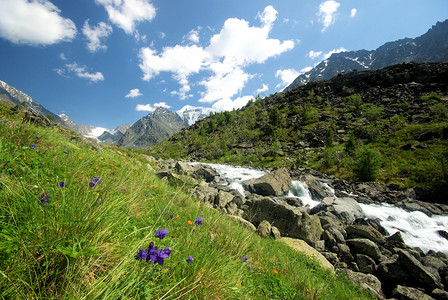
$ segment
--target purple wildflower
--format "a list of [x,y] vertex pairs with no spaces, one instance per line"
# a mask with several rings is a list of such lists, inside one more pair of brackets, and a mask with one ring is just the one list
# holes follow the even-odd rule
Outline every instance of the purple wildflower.
[[201,226],[202,226],[202,223],[203,219],[197,218],[196,217],[195,223],[196,225]]
[[157,231],[155,235],[155,237],[161,239],[162,241],[163,237],[164,239],[166,235],[168,231],[169,230],[162,229],[158,229],[155,231]]
[[251,272],[252,267],[253,268],[250,264],[248,267],[249,272],[250,270]]
[[39,199],[42,203],[49,203],[49,197],[47,196],[42,195]]
[[31,149],[35,149],[35,145],[33,144],[31,145],[30,146]]
[[146,259],[146,258],[148,254],[148,250],[146,248],[145,250],[139,249],[138,253],[137,254],[136,256],[135,254],[135,259],[140,260]]
[[148,193],[144,196],[149,197],[151,195]]
[[94,177],[93,180],[92,179],[89,183],[90,187],[94,187],[97,184],[102,182],[102,179],[99,177]]
[[173,219],[174,215],[172,213],[170,216],[170,219]]
[[189,263],[193,262],[194,258],[190,255],[188,259],[186,261]]
[[37,139],[41,138],[37,135],[36,138]]
[[58,182],[57,185],[57,186],[63,188],[61,187],[66,187],[67,185],[65,182],[61,181],[62,182]]
[[[163,249],[159,249],[157,252],[156,258],[156,262],[160,265],[163,265],[164,263],[164,259],[169,257],[169,255],[168,253],[167,255]],[[168,247],[169,253],[171,253],[171,252]]]
[[243,260],[244,262],[248,262],[250,260],[245,256],[244,255]]

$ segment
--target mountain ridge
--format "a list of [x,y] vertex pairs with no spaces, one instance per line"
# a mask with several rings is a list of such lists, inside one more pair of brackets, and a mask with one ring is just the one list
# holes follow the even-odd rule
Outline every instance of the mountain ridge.
[[322,61],[310,71],[300,75],[288,86],[283,91],[287,91],[303,85],[309,82],[325,79],[330,79],[337,74],[354,70],[380,69],[387,66],[400,63],[417,62],[437,62],[448,61],[448,19],[434,25],[424,34],[415,38],[405,38],[394,41],[387,42],[375,50],[361,50],[340,52],[332,54],[329,58]]

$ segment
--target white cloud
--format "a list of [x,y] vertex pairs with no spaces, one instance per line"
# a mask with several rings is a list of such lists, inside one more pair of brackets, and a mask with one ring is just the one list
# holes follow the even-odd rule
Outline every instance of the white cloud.
[[139,104],[136,106],[136,110],[139,111],[144,111],[151,112],[155,111],[158,107],[162,107],[168,109],[172,106],[167,105],[166,102],[157,102],[159,103],[149,104]]
[[74,22],[67,18],[60,16],[60,9],[47,0],[30,1],[24,0],[0,0],[0,37],[4,38],[15,44],[42,45],[48,45],[57,43],[63,41],[71,41],[75,36],[77,31]]
[[[206,90],[201,93],[200,102],[212,103],[224,99],[229,99],[241,91],[252,76],[244,71],[244,67],[256,63],[263,63],[269,58],[283,53],[294,48],[295,44],[293,40],[282,41],[268,37],[278,13],[272,6],[268,6],[256,16],[261,20],[262,27],[251,27],[247,21],[234,18],[227,19],[219,32],[211,37],[208,46],[202,47],[195,45],[177,45],[173,47],[166,47],[159,53],[149,47],[143,48],[139,52],[140,64],[144,80],[150,80],[162,72],[173,72],[173,78],[177,80],[182,87],[178,90],[170,93],[174,95],[178,95],[182,100],[192,96],[190,92],[191,88],[188,80],[191,75],[204,71],[213,73],[199,83]],[[200,38],[195,33],[200,27],[191,31],[186,37],[195,42]]]
[[285,69],[281,70],[277,70],[275,77],[278,78],[280,78],[282,82],[278,85],[275,87],[278,88],[282,86],[285,87],[292,83],[301,73],[299,71],[292,69]]
[[320,51],[316,51],[310,50],[312,51],[309,51],[308,55],[311,59],[315,59],[319,57],[324,52]]
[[350,17],[353,18],[355,17],[357,13],[357,9],[355,8],[354,7],[351,11]]
[[307,67],[305,67],[300,70],[300,73],[305,73],[310,71],[314,68],[310,66]]
[[164,39],[166,37],[166,33],[162,32],[159,32],[159,37],[160,39]]
[[195,30],[196,29],[191,30],[184,38],[192,42],[198,44],[200,40],[199,34],[200,26],[199,28]]
[[86,79],[92,82],[104,81],[104,77],[101,72],[89,73],[86,66],[79,66],[76,62],[72,62],[74,63],[67,64],[61,69],[55,69],[56,72],[61,76],[67,77],[68,75],[66,74],[73,74],[78,77],[81,78]]
[[127,95],[124,97],[129,98],[134,98],[142,95],[139,89],[137,88],[135,89],[131,89]]
[[154,18],[156,14],[156,10],[152,3],[147,0],[94,0],[99,4],[104,6],[108,14],[110,21],[122,29],[128,34],[132,34],[135,29],[136,23],[146,21],[150,21]]
[[238,109],[244,107],[249,101],[255,99],[251,96],[242,96],[244,97],[239,97],[234,100],[232,100],[229,98],[225,98],[220,100],[213,104],[212,109],[213,109],[218,112],[225,111],[230,111],[234,109]]
[[93,53],[99,50],[106,50],[108,47],[102,44],[107,37],[112,33],[112,28],[110,25],[103,22],[99,22],[97,26],[91,27],[90,28],[89,21],[90,20],[86,20],[83,26],[82,31],[88,41],[87,46],[88,50]]
[[264,84],[263,84],[261,88],[256,90],[257,94],[263,93],[264,92],[268,90],[268,85]]
[[324,60],[329,58],[333,53],[338,53],[348,51],[343,47],[341,47],[337,49],[334,49],[325,54],[324,54],[323,58]]
[[261,21],[263,25],[263,27],[268,28],[266,29],[271,30],[273,24],[277,18],[277,16],[278,12],[273,8],[274,7],[270,5],[266,7],[263,12],[258,14],[257,17],[260,18]]
[[319,10],[317,14],[319,17],[319,21],[322,22],[323,26],[322,32],[326,31],[328,27],[335,23],[336,13],[340,5],[341,4],[333,0],[327,0],[329,1],[322,2],[319,7]]
[[217,74],[211,77],[206,80],[200,82],[199,84],[205,86],[206,92],[201,94],[202,96],[199,102],[213,103],[214,102],[221,99],[229,98],[241,91],[251,76],[243,71],[241,68],[235,68],[230,72],[223,74]]

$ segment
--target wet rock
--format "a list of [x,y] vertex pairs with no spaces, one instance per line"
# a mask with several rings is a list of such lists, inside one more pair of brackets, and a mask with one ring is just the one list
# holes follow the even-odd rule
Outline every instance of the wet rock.
[[364,216],[362,209],[356,201],[356,200],[347,197],[343,198],[327,197],[322,200],[319,204],[311,209],[311,214],[316,214],[322,212],[330,212],[342,220],[347,224],[352,224],[355,220]]
[[247,180],[243,182],[243,187],[250,192],[265,196],[280,196],[286,194],[289,190],[292,184],[291,178],[288,172],[285,168],[282,168],[267,174],[259,178]]
[[347,245],[343,244],[339,244],[337,245],[338,249],[338,256],[341,262],[343,262],[349,265],[354,261],[353,255],[351,253],[350,249]]
[[217,175],[217,173],[213,170],[211,168],[205,167],[201,166],[203,167],[201,167],[194,171],[194,175],[198,177],[199,178],[203,179],[207,182],[212,182],[215,178]]
[[300,181],[304,182],[308,185],[308,189],[313,199],[320,201],[321,200],[327,197],[332,197],[335,195],[334,194],[328,186],[328,182],[310,174],[305,174],[300,177]]

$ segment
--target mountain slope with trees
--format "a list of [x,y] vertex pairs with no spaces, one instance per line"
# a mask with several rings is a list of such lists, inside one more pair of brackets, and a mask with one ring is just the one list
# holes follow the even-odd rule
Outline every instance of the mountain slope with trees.
[[[191,160],[201,160],[266,167],[285,166],[291,168],[311,167],[347,179],[365,181],[376,180],[401,186],[418,186],[429,187],[436,191],[447,189],[448,144],[448,63],[411,63],[392,66],[376,71],[351,72],[339,75],[329,80],[310,83],[294,90],[251,101],[243,109],[215,114],[175,134],[170,139],[144,151],[156,156],[181,158]],[[433,194],[431,201],[440,201],[444,200]]]

